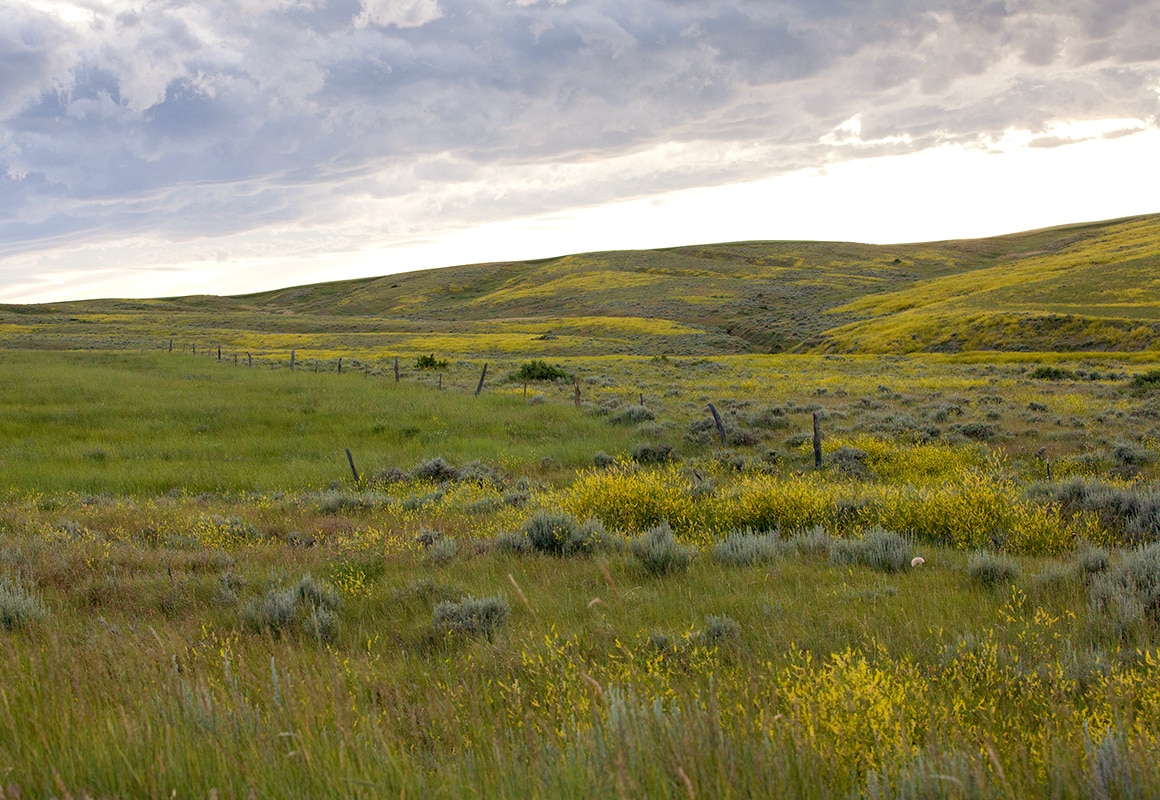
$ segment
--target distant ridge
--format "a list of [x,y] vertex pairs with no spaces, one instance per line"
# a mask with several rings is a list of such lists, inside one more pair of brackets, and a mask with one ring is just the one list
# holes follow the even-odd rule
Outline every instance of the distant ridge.
[[836,242],[740,242],[650,250],[597,252],[530,261],[480,264],[302,286],[231,297],[200,296],[137,301],[111,300],[0,307],[0,315],[15,337],[9,346],[43,346],[10,326],[55,320],[68,343],[87,333],[70,329],[61,316],[105,315],[105,331],[119,324],[122,338],[169,325],[171,334],[186,335],[203,328],[226,342],[257,334],[329,333],[354,339],[374,334],[392,346],[417,345],[422,336],[474,337],[471,352],[489,352],[487,338],[524,330],[540,352],[567,355],[573,351],[699,353],[770,352],[896,353],[989,350],[1079,351],[1096,350],[1135,351],[1160,347],[1160,214],[1118,220],[1062,226],[991,238],[883,246]]

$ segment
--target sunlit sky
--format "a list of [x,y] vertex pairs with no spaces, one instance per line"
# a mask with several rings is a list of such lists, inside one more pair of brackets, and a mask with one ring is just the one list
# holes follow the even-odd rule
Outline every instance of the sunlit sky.
[[0,0],[0,302],[233,293],[465,263],[547,257],[574,252],[758,239],[825,239],[884,243],[984,236],[1160,211],[1160,1],[736,0],[210,0],[193,4],[176,0]]

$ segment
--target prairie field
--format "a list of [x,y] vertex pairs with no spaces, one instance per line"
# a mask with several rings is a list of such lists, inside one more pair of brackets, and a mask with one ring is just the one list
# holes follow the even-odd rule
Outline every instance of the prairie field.
[[819,243],[748,243],[463,268],[225,298],[104,301],[0,308],[0,797],[802,797],[1160,797],[1160,351],[1147,326],[1160,297],[1153,287],[1155,217],[987,240],[880,248]]

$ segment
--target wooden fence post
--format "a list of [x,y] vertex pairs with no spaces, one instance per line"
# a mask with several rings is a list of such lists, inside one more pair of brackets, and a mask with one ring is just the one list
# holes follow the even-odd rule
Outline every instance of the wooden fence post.
[[252,368],[252,357],[251,353],[247,350],[247,365]]
[[342,357],[339,357],[338,362],[337,368],[338,374],[342,374]]
[[356,485],[362,484],[361,483],[360,477],[355,465],[351,452],[349,448],[345,448],[345,451]]
[[580,386],[578,380],[574,380],[574,399],[575,405],[577,409],[581,408],[581,393]]
[[168,344],[168,352],[172,353],[173,351],[173,340],[174,339],[170,338]]
[[290,359],[290,369],[292,372],[295,368],[296,356],[296,351],[292,348]]
[[395,355],[394,360],[394,377],[396,385],[399,382],[400,378],[399,357]]
[[722,444],[723,445],[727,445],[727,434],[722,420],[717,410],[713,404],[709,402],[708,407],[712,415],[718,431]]
[[217,361],[220,362],[221,360],[221,350],[220,345],[217,349]]
[[822,458],[822,438],[820,426],[820,417],[819,412],[815,411],[812,415],[813,427],[813,440],[814,464],[816,469],[820,469],[823,463]]
[[483,388],[485,379],[487,374],[488,364],[485,362],[475,393],[475,396],[478,396],[481,392]]

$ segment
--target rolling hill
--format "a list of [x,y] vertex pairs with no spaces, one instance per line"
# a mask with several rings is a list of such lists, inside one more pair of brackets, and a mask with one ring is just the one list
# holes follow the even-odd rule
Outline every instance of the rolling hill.
[[825,242],[743,242],[653,250],[589,253],[535,261],[481,264],[295,287],[234,297],[199,296],[151,300],[111,300],[0,307],[0,332],[7,347],[157,347],[168,338],[259,352],[305,347],[324,352],[436,351],[466,355],[512,354],[567,355],[608,353],[683,354],[804,351],[854,353],[954,352],[975,350],[1136,351],[1156,348],[1160,342],[1160,214],[1112,221],[1065,226],[993,238],[884,246]]

